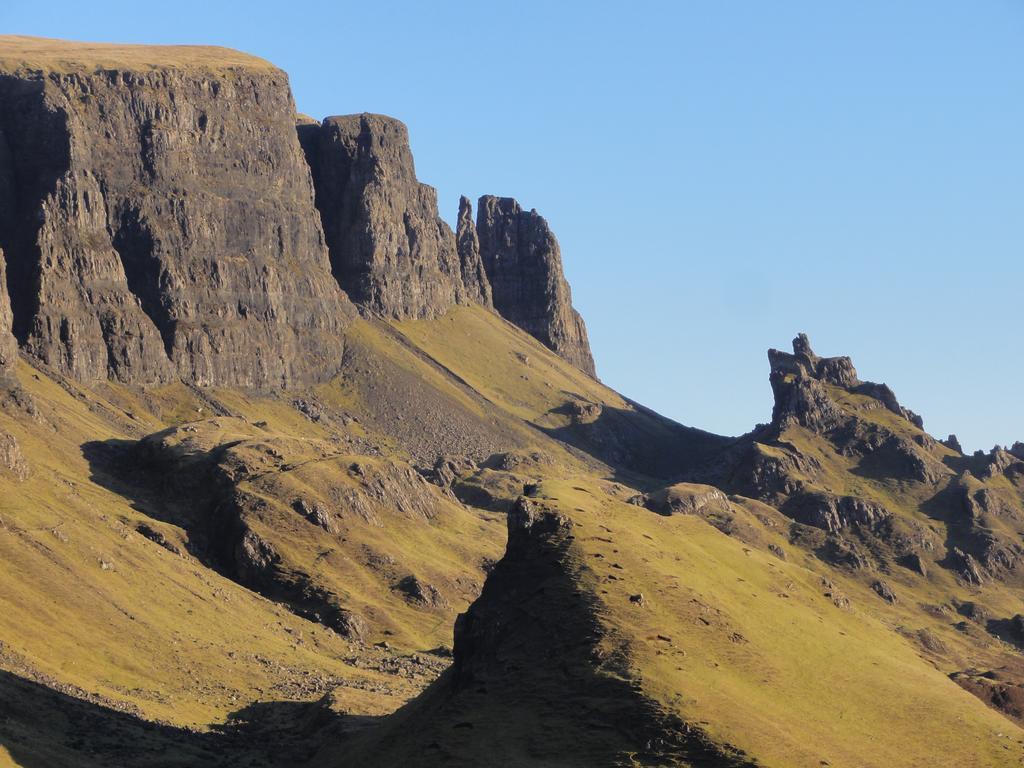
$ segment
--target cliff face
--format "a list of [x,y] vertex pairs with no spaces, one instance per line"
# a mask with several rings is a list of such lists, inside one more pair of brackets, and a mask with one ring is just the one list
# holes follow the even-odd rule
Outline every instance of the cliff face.
[[330,273],[326,245],[315,211],[309,174],[294,132],[294,107],[285,74],[256,59],[229,60],[229,66],[216,66],[217,52],[188,56],[154,67],[135,65],[131,48],[116,49],[103,65],[74,59],[74,48],[27,62],[0,60],[0,242],[7,255],[16,336],[29,353],[60,372],[86,382],[109,378],[132,383],[166,382],[178,377],[195,384],[264,388],[308,383],[330,377],[341,363],[343,329],[354,313]]
[[494,308],[506,319],[529,333],[566,360],[591,375],[596,375],[584,320],[572,306],[571,289],[563,274],[559,246],[545,219],[533,210],[524,212],[515,199],[484,196],[478,202],[477,223],[480,255],[492,289]]
[[263,61],[223,49],[80,45],[5,37],[0,52],[0,247],[6,255],[13,335],[27,353],[60,373],[87,383],[111,379],[136,385],[181,380],[201,386],[237,386],[255,389],[298,386],[324,380],[337,372],[343,352],[343,331],[355,314],[349,298],[368,311],[399,319],[437,317],[458,303],[492,307],[577,367],[595,374],[585,327],[572,305],[557,243],[544,219],[507,198],[482,197],[475,225],[470,201],[461,199],[456,234],[439,216],[435,189],[417,181],[406,126],[391,118],[366,114],[315,120],[297,117],[285,74]]
[[321,124],[299,125],[300,138],[313,174],[317,201],[330,250],[333,274],[355,303],[371,311],[397,318],[433,318],[456,304],[479,300],[485,293],[479,272],[463,271],[452,230],[439,216],[435,189],[417,181],[406,126],[395,119],[377,115],[365,114],[328,118]]

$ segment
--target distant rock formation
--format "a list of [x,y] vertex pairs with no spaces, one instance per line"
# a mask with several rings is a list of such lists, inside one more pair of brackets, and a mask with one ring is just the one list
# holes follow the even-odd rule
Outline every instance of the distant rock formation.
[[[51,57],[28,65],[10,59],[0,63],[0,241],[8,260],[15,334],[29,355],[84,383],[110,379],[133,383],[169,382],[179,377],[192,384],[264,388],[305,384],[325,379],[337,372],[343,351],[342,331],[354,313],[331,275],[325,241],[315,212],[310,181],[294,131],[295,110],[285,73],[251,56],[218,65],[214,48],[157,66],[133,63],[132,47],[90,47],[87,55],[114,58],[100,66],[72,44],[53,43]],[[152,61],[182,54],[154,48]]]
[[789,420],[819,431],[832,425],[838,417],[839,411],[825,390],[826,385],[836,386],[857,394],[865,395],[879,401],[885,408],[909,421],[919,428],[924,428],[921,417],[900,405],[894,393],[887,385],[860,381],[850,358],[846,356],[826,358],[819,357],[813,352],[807,334],[801,333],[792,341],[793,354],[770,348],[768,355],[771,370],[770,380],[775,398],[772,420],[777,427]]
[[417,181],[406,125],[393,118],[369,114],[326,118],[322,125],[306,122],[297,127],[313,175],[317,203],[324,226],[334,275],[353,301],[365,309],[395,318],[434,318],[458,303],[480,302],[487,295],[480,271],[461,264],[453,231],[439,216],[436,189]]
[[572,305],[571,289],[564,276],[559,246],[545,219],[534,210],[524,211],[515,199],[484,196],[478,200],[477,227],[481,259],[491,286],[494,308],[506,319],[529,333],[566,360],[592,376],[596,374],[585,325],[582,318]]
[[460,200],[456,234],[456,243],[461,266],[463,281],[466,288],[467,298],[476,303],[493,308],[492,290],[481,258],[479,239],[473,219],[472,205],[468,197],[462,196]]

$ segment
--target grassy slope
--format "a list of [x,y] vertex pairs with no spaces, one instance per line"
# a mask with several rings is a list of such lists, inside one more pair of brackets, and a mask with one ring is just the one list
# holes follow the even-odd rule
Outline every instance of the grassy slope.
[[[590,574],[580,583],[600,599],[602,620],[625,653],[645,696],[770,765],[1016,765],[1024,732],[949,681],[945,675],[972,659],[994,663],[1008,650],[984,634],[954,631],[955,614],[921,609],[972,595],[938,568],[926,580],[904,573],[887,574],[902,599],[891,607],[870,591],[862,576],[839,573],[789,544],[783,517],[755,502],[735,502],[734,511],[752,537],[727,537],[696,516],[663,517],[624,502],[631,491],[598,479],[605,469],[557,446],[540,430],[567,426],[566,401],[582,399],[628,410],[633,406],[496,318],[477,310],[458,310],[434,323],[401,323],[399,337],[372,323],[357,323],[353,343],[384,363],[311,391],[327,408],[359,417],[346,431],[383,449],[388,460],[414,457],[407,445],[404,422],[379,413],[392,382],[404,376],[420,383],[440,421],[463,420],[480,428],[470,436],[475,447],[541,449],[554,460],[541,491],[582,527],[575,552]],[[96,692],[108,704],[123,703],[147,718],[205,726],[256,700],[316,698],[296,683],[307,671],[341,681],[334,707],[358,714],[385,714],[418,690],[424,682],[378,671],[376,664],[348,665],[353,649],[334,635],[133,533],[134,523],[149,519],[127,499],[93,482],[80,446],[87,441],[141,436],[169,424],[205,418],[224,410],[284,440],[331,444],[337,426],[312,422],[292,407],[291,396],[260,398],[228,390],[196,395],[182,386],[144,392],[112,385],[90,392],[59,385],[23,364],[19,376],[40,405],[42,424],[23,414],[1,420],[18,439],[33,471],[24,484],[0,476],[0,606],[4,668]],[[371,530],[375,546],[434,560],[436,581],[444,578],[446,551],[485,551],[452,510],[455,529]],[[436,617],[398,611],[395,628],[412,647],[435,643]],[[302,468],[289,481],[310,491],[335,482],[349,454],[338,448],[339,459]],[[836,479],[885,496],[890,504],[911,503],[906,490],[854,476],[836,458],[827,457]],[[1012,614],[1018,598],[996,583],[980,588],[987,604]],[[921,628],[942,638],[946,650],[935,654],[914,640]],[[362,584],[356,591],[364,601],[384,601],[378,585]],[[309,538],[291,540],[297,562],[310,558]],[[503,718],[499,701],[479,715],[497,726]],[[851,609],[838,608],[825,593],[848,595]],[[787,550],[788,562],[767,553],[768,542]],[[340,560],[328,578],[351,577]],[[646,607],[637,608],[628,596],[645,595]],[[458,432],[436,445],[460,444]],[[425,400],[402,403],[411,413]],[[428,358],[408,346],[420,344]]]
[[[342,660],[350,654],[349,644],[208,570],[188,556],[178,556],[135,533],[135,522],[152,522],[126,499],[90,481],[90,468],[79,447],[88,441],[126,437],[126,432],[44,377],[23,365],[19,374],[36,399],[41,418],[3,418],[3,426],[17,438],[32,470],[28,480],[19,484],[6,474],[0,478],[0,559],[5,577],[0,581],[0,627],[6,663],[128,705],[150,717],[185,725],[205,725],[255,699],[279,696],[291,676],[275,669],[278,665],[355,680],[383,681],[382,675],[354,670]],[[353,690],[353,700],[380,713],[392,706],[389,697]],[[89,400],[102,412],[105,404],[92,393]],[[175,399],[188,399],[179,387],[168,394]],[[415,689],[399,684],[399,697]]]
[[[18,376],[37,405],[36,417],[12,409],[0,417],[0,425],[17,438],[32,473],[24,483],[0,471],[0,631],[3,669],[147,719],[203,729],[256,701],[311,700],[340,683],[332,706],[358,716],[389,713],[432,678],[429,668],[413,675],[391,668],[389,652],[355,646],[220,576],[191,557],[175,555],[134,531],[139,522],[149,525],[183,548],[187,532],[147,514],[151,500],[145,494],[113,492],[107,478],[99,483],[83,451],[89,443],[131,440],[179,423],[222,424],[202,436],[209,448],[243,438],[237,452],[265,442],[284,449],[289,471],[247,485],[246,490],[264,495],[270,510],[252,526],[271,528],[288,562],[322,577],[358,609],[382,619],[389,643],[407,652],[451,644],[452,621],[480,587],[482,560],[500,555],[505,527],[493,513],[470,511],[438,494],[435,517],[411,526],[407,515],[378,505],[373,525],[345,524],[337,536],[354,540],[340,548],[320,529],[298,521],[287,505],[294,494],[314,498],[327,487],[351,484],[347,468],[355,457],[368,468],[414,458],[405,443],[410,428],[381,414],[381,402],[396,397],[391,385],[404,376],[427,396],[402,405],[410,418],[425,404],[436,421],[466,422],[482,451],[541,447],[572,467],[579,463],[541,433],[497,412],[483,399],[373,323],[357,323],[350,340],[368,360],[387,363],[373,370],[349,370],[344,380],[324,384],[306,393],[259,396],[226,389],[196,393],[182,386],[140,389],[109,384],[88,390],[22,364]],[[390,579],[410,573],[441,588],[449,604],[437,610],[411,606],[388,587]],[[376,580],[353,557],[363,546],[395,561],[394,572]],[[293,397],[315,397],[333,418],[314,423],[293,406]],[[369,457],[348,452],[339,435],[384,455]],[[460,432],[447,439],[452,449],[465,446]],[[356,419],[341,427],[333,416],[350,413]],[[412,424],[411,432],[434,432],[430,425]],[[209,421],[222,412],[232,417]]]
[[[1024,732],[955,686],[918,647],[891,629],[899,611],[880,610],[878,596],[811,559],[783,562],[763,548],[754,548],[725,535],[693,516],[663,517],[606,497],[592,480],[545,484],[540,492],[584,528],[578,543],[599,582],[605,622],[627,643],[632,668],[645,693],[688,721],[701,723],[714,738],[733,744],[768,765],[899,766],[1008,765],[1024,758]],[[826,593],[837,589],[852,601],[849,609],[838,608]],[[764,530],[764,539],[785,547],[785,539]],[[628,598],[643,593],[646,605],[640,609]]]

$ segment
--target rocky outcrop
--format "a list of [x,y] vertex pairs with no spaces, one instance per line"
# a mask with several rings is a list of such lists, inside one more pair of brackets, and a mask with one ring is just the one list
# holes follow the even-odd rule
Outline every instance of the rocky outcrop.
[[781,427],[790,422],[821,432],[834,428],[842,419],[841,411],[828,395],[827,386],[842,388],[853,394],[865,395],[876,400],[887,409],[909,421],[920,429],[924,424],[918,415],[900,405],[891,389],[887,385],[860,381],[850,358],[845,356],[828,358],[819,357],[813,352],[806,334],[800,333],[792,342],[793,354],[770,348],[768,355],[771,371],[770,380],[775,400],[772,419],[775,426]]
[[880,503],[851,496],[837,496],[822,492],[810,492],[792,496],[782,509],[786,514],[799,522],[819,528],[829,533],[836,533],[854,526],[878,532],[892,516]]
[[343,329],[353,313],[330,273],[326,247],[315,211],[309,173],[294,133],[294,107],[286,74],[258,59],[206,49],[76,47],[54,42],[50,53],[35,53],[30,65],[8,57],[0,65],[0,243],[7,255],[15,335],[29,354],[60,372],[84,382],[112,379],[135,383],[167,382],[179,377],[193,384],[265,388],[310,383],[330,377],[340,365]]
[[396,318],[434,318],[458,303],[481,300],[486,294],[483,286],[472,276],[473,266],[467,265],[470,289],[464,284],[464,272],[451,228],[439,217],[436,190],[417,181],[406,125],[395,119],[379,115],[363,114],[326,118],[321,125],[306,122],[297,127],[313,175],[316,197],[329,248],[333,273],[351,299],[366,310]]
[[524,211],[515,199],[484,196],[478,200],[477,229],[481,257],[492,291],[494,308],[507,320],[529,333],[570,363],[593,376],[595,368],[583,319],[573,307],[570,287],[564,276],[559,246],[545,219],[534,210]]
[[2,249],[0,252],[0,386],[12,385],[15,380],[15,371],[18,353],[16,341],[12,331],[13,318],[7,286],[6,269],[6,263]]

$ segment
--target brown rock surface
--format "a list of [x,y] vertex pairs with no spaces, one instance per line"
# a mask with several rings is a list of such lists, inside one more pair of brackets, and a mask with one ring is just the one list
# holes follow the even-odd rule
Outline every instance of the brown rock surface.
[[545,219],[534,210],[524,211],[515,199],[484,196],[478,201],[477,226],[481,257],[492,289],[494,308],[506,319],[529,333],[569,362],[591,375],[595,375],[595,368],[583,319],[573,307],[570,287],[564,276],[559,246]]
[[459,256],[463,280],[468,300],[489,307],[493,306],[492,290],[480,254],[480,244],[472,213],[472,203],[463,195],[460,200],[456,234],[457,251]]
[[7,286],[6,275],[6,263],[2,249],[0,252],[0,385],[10,384],[14,382],[17,359],[17,344],[12,332],[12,325],[13,319]]
[[330,251],[333,274],[354,302],[367,310],[396,318],[430,318],[438,316],[455,304],[479,299],[480,287],[466,293],[453,231],[438,215],[436,189],[417,181],[406,125],[397,120],[379,115],[363,114],[326,118],[321,125],[307,123],[299,126],[299,135],[313,174],[316,197]]
[[308,383],[330,377],[339,367],[343,343],[340,333],[352,313],[329,272],[326,247],[313,205],[311,184],[294,131],[295,110],[285,74],[258,59],[212,49],[95,46],[49,49],[39,41],[24,45],[6,38],[0,68],[0,235],[11,275],[15,335],[30,354],[65,374],[86,382],[109,378],[132,383],[164,382],[179,377],[196,384],[263,388]]

